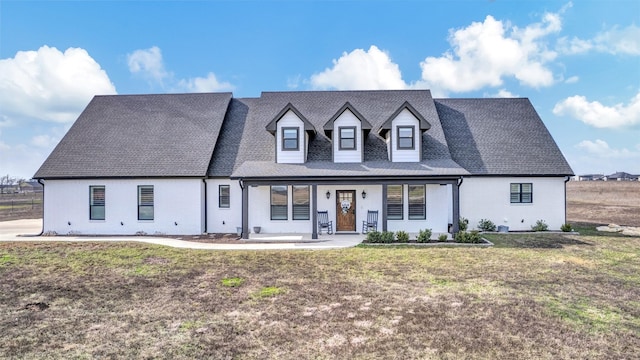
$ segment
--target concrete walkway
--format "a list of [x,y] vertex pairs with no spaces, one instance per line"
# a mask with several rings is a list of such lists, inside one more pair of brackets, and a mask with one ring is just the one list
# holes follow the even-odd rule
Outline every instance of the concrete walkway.
[[42,229],[42,218],[0,222],[0,241],[29,241],[44,242],[48,241],[63,242],[73,241],[78,242],[126,241],[147,243],[168,246],[176,248],[181,248],[211,250],[267,250],[290,249],[332,249],[352,247],[358,244],[364,239],[364,235],[323,235],[317,240],[313,240],[301,234],[275,235],[260,234],[247,241],[238,241],[238,243],[231,243],[221,244],[194,242],[183,240],[178,240],[179,236],[172,238],[148,236],[36,236]]

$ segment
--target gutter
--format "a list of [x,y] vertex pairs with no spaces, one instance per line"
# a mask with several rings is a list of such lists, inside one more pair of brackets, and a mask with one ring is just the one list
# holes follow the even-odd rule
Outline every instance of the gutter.
[[45,189],[45,185],[42,181],[42,179],[37,179],[37,182],[41,184],[43,189],[43,194],[42,207],[43,205],[42,214],[42,228],[40,233],[35,236],[42,236],[44,232],[44,217],[45,209],[44,205]]

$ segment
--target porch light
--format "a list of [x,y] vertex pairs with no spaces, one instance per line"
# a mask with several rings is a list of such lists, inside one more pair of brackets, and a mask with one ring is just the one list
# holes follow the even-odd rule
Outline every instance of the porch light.
[[331,194],[330,191],[327,191],[326,194],[326,198],[329,199],[330,199]]
[[367,194],[363,189],[361,196],[362,194],[362,198],[365,199],[367,195]]

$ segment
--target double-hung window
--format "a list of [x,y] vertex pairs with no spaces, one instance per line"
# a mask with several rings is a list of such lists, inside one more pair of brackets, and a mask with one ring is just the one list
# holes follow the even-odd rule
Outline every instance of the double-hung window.
[[282,150],[287,151],[299,151],[299,129],[295,127],[282,127]]
[[403,220],[403,185],[387,185],[387,219],[392,220]]
[[90,220],[105,220],[105,186],[89,186],[90,196]]
[[288,220],[288,186],[271,186],[271,220]]
[[292,214],[293,220],[310,220],[310,201],[309,186],[292,186]]
[[408,185],[409,197],[409,212],[408,216],[409,220],[422,220],[426,219],[425,196],[425,185]]
[[356,150],[356,127],[339,127],[339,150]]
[[510,203],[532,203],[532,183],[510,183]]
[[228,185],[219,185],[219,208],[229,208],[230,206],[230,186]]
[[397,133],[398,139],[397,148],[401,150],[411,150],[415,149],[415,130],[414,126],[397,126]]
[[138,186],[138,220],[154,220],[154,189],[153,185],[145,185],[141,186]]

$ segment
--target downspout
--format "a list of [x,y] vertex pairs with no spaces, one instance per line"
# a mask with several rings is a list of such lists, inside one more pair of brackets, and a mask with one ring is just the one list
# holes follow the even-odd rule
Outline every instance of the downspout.
[[571,178],[570,176],[566,176],[566,178],[564,181],[564,223],[567,223],[567,194],[566,187],[567,182],[569,182]]
[[207,186],[206,177],[201,180],[203,181],[204,189],[204,233],[208,233],[208,222],[207,224],[208,218],[208,203],[207,190]]
[[45,185],[42,181],[42,179],[38,179],[37,182],[41,184],[43,189],[42,202],[42,208],[43,206],[42,213],[42,228],[40,233],[35,236],[42,236],[44,232],[44,212],[45,214],[44,207],[44,201],[45,189]]

